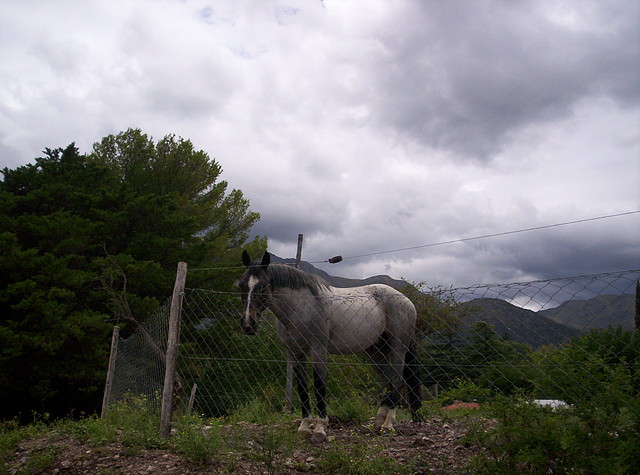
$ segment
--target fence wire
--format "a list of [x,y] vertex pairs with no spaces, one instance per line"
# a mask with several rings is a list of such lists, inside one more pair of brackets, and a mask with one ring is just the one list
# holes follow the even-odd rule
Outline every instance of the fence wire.
[[[453,394],[460,389],[460,397],[480,399],[499,394],[527,393],[541,399],[558,399],[570,403],[589,398],[597,398],[600,391],[639,390],[640,339],[635,329],[635,288],[640,271],[620,272],[522,283],[479,285],[470,287],[407,292],[418,308],[420,374],[426,398],[434,397],[448,390]],[[286,355],[275,330],[275,317],[267,311],[256,336],[242,334],[240,320],[242,311],[240,295],[199,289],[186,289],[183,307],[179,369],[188,389],[197,384],[194,411],[211,416],[221,416],[258,401],[267,410],[280,410],[285,402]],[[373,405],[382,392],[382,385],[368,360],[361,355],[333,356],[329,360],[328,394],[329,410],[342,411],[355,400]],[[473,394],[462,394],[464,386]],[[359,301],[351,305],[366,305]]]
[[108,405],[134,398],[159,410],[161,396],[164,380],[166,347],[169,313],[169,304],[161,308],[153,315],[135,328],[133,332],[126,338],[119,338],[110,399]]
[[[606,396],[620,401],[640,395],[640,331],[635,330],[636,288],[640,270],[520,283],[483,285],[446,289],[407,289],[406,293],[418,308],[419,371],[425,399],[446,397],[482,401],[498,395],[528,394],[540,399],[558,399],[570,404]],[[178,364],[178,406],[208,416],[218,417],[231,414],[241,408],[246,410],[277,411],[284,409],[287,365],[284,347],[276,332],[274,316],[268,312],[264,314],[257,334],[249,337],[242,332],[240,319],[242,311],[240,294],[186,288],[183,303]],[[132,395],[139,395],[158,402],[162,387],[168,316],[168,306],[132,333],[129,338],[120,340],[111,403]],[[330,415],[344,414],[361,404],[375,406],[383,389],[382,382],[363,355],[330,355],[327,398]],[[362,301],[345,302],[341,305],[365,305]]]

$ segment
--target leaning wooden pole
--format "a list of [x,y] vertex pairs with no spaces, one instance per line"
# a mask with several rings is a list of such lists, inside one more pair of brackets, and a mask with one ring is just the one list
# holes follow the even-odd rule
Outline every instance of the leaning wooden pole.
[[101,417],[104,418],[107,412],[109,403],[110,402],[117,356],[119,337],[119,332],[120,328],[116,325],[113,330],[112,337],[109,360],[106,379],[101,412]]
[[179,340],[180,322],[181,311],[187,272],[187,264],[184,262],[179,262],[177,270],[176,278],[171,302],[168,335],[167,347],[165,361],[165,371],[161,410],[160,425],[160,433],[161,437],[168,437],[171,430],[171,419],[173,407],[173,398],[177,361]]

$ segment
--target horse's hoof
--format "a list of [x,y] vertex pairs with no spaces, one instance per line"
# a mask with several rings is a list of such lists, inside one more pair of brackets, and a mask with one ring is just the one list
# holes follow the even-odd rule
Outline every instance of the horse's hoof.
[[310,437],[313,432],[314,428],[314,424],[313,424],[311,419],[309,418],[303,418],[299,427],[297,431],[300,437],[304,438],[306,439]]
[[327,436],[325,432],[313,432],[311,435],[311,439],[310,439],[312,443],[317,444],[323,443],[327,440]]

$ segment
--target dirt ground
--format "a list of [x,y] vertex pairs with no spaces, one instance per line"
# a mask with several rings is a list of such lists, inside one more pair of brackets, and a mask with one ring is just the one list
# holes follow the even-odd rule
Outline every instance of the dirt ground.
[[[239,452],[236,456],[215,457],[204,463],[196,464],[170,450],[146,450],[131,454],[120,444],[112,444],[98,448],[83,444],[69,436],[62,436],[53,440],[47,439],[24,441],[15,454],[9,473],[94,474],[192,474],[207,473],[260,474],[265,473],[294,474],[344,473],[340,471],[333,472],[322,464],[322,458],[334,448],[366,449],[362,453],[388,456],[399,463],[397,467],[408,465],[410,474],[448,474],[459,473],[473,455],[482,454],[481,448],[464,444],[465,427],[463,423],[440,418],[433,418],[420,424],[402,420],[396,424],[395,433],[383,435],[374,434],[369,427],[331,421],[328,432],[329,440],[319,445],[299,441],[292,452],[270,467]],[[37,470],[29,461],[38,453],[52,455],[47,466]],[[243,424],[249,438],[257,426]]]

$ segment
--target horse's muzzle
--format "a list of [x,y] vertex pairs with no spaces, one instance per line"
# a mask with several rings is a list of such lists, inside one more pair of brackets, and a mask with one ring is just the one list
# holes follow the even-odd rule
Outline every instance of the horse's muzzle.
[[259,313],[255,309],[251,309],[244,315],[241,321],[241,326],[243,330],[246,335],[255,335],[257,331]]
[[246,335],[255,335],[256,333],[255,325],[246,325],[243,321],[242,328],[243,330]]

